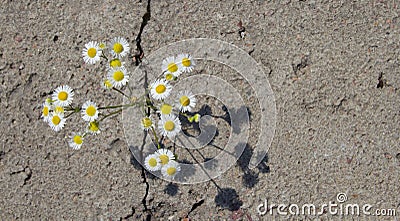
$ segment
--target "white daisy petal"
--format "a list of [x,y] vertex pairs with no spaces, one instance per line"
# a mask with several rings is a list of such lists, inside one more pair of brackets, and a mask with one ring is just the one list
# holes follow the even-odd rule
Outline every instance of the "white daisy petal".
[[181,130],[181,123],[178,118],[177,116],[171,115],[161,115],[161,119],[158,123],[158,128],[160,132],[163,136],[167,136],[168,138],[173,139]]
[[82,52],[83,60],[84,58],[85,63],[90,64],[94,64],[98,61],[100,61],[101,51],[100,44],[95,41],[88,42],[90,43],[85,44],[85,47]]
[[157,150],[155,154],[156,154],[157,158],[160,160],[160,164],[163,165],[165,165],[169,163],[170,161],[175,159],[175,157],[172,151],[171,151],[167,149],[161,149]]
[[54,101],[54,105],[56,106],[60,106],[64,107],[70,105],[72,102],[74,94],[72,88],[67,85],[62,85],[55,89],[55,90],[52,96],[52,100]]
[[186,91],[179,93],[178,99],[179,99],[177,103],[178,108],[183,112],[189,111],[189,112],[195,107],[196,103],[196,99],[194,95],[189,91]]
[[66,120],[64,117],[64,115],[59,113],[53,112],[50,116],[48,120],[48,122],[50,126],[53,130],[57,132],[61,130],[64,127]]
[[121,88],[121,87],[126,85],[126,84],[129,80],[129,76],[125,67],[121,66],[122,67],[118,67],[110,69],[108,73],[108,79],[115,88]]
[[162,100],[168,97],[172,89],[172,86],[164,79],[158,79],[150,85],[150,95],[156,100]]
[[163,166],[161,169],[161,173],[162,173],[164,177],[171,179],[173,179],[177,173],[181,170],[180,166],[178,162],[171,160],[168,164]]
[[49,118],[51,113],[50,112],[52,108],[50,104],[47,102],[46,102],[42,104],[42,114],[41,116],[45,122],[48,122]]
[[83,143],[84,139],[82,135],[78,133],[76,133],[71,136],[70,137],[69,146],[75,150],[79,150],[81,147]]
[[165,75],[169,74],[173,74],[174,77],[179,77],[180,73],[181,75],[181,70],[179,69],[179,65],[177,61],[176,61],[174,57],[167,57],[169,58],[165,58],[162,62],[162,71],[166,73],[164,73]]
[[89,121],[90,122],[96,120],[98,117],[99,112],[96,103],[89,101],[87,101],[83,104],[82,109],[82,117],[85,121]]
[[177,56],[176,61],[178,63],[180,71],[189,73],[189,72],[193,71],[195,64],[195,63],[191,55],[187,54],[181,54]]
[[116,37],[110,42],[110,46],[109,47],[114,58],[115,57],[119,58],[123,57],[128,54],[130,49],[128,41],[124,38],[120,37]]
[[158,154],[152,154],[148,156],[147,156],[144,163],[147,170],[151,171],[155,171],[160,170],[162,165],[160,160],[157,155]]

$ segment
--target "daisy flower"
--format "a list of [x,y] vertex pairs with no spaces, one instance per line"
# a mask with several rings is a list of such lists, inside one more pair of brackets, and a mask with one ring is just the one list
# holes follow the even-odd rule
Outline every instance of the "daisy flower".
[[93,122],[89,122],[87,129],[87,132],[91,134],[95,135],[100,133],[99,124],[97,121],[91,121]]
[[54,108],[54,112],[62,114],[64,114],[64,107],[60,106],[55,106]]
[[179,65],[176,61],[174,57],[168,57],[162,61],[162,71],[166,73],[164,74],[171,74],[175,77],[179,77],[180,73],[181,75],[181,70],[179,69]]
[[120,88],[126,84],[129,80],[129,75],[128,77],[127,71],[125,67],[121,66],[122,67],[117,67],[109,70],[108,77],[108,79],[115,88]]
[[168,178],[173,179],[176,174],[181,170],[179,163],[175,161],[170,161],[169,163],[161,168],[161,173],[162,173],[164,177]]
[[55,89],[55,90],[52,96],[52,100],[53,100],[55,105],[64,107],[70,105],[72,102],[74,94],[72,88],[67,85],[62,85]]
[[170,93],[172,89],[172,87],[166,80],[162,79],[158,79],[150,85],[150,95],[156,100],[162,100],[169,96]]
[[98,113],[98,108],[95,102],[87,101],[83,104],[82,109],[82,118],[86,121],[92,122],[93,121],[97,119],[98,117],[99,111]]
[[160,109],[159,112],[160,113],[163,115],[167,115],[172,114],[173,107],[170,105],[166,103],[165,103],[161,105],[159,109]]
[[178,118],[177,116],[171,115],[161,115],[161,119],[158,123],[158,127],[161,134],[170,138],[171,139],[175,137],[181,130],[181,123]]
[[94,64],[98,61],[100,60],[101,52],[102,54],[101,49],[99,43],[95,42],[97,41],[92,41],[86,44],[85,43],[85,47],[83,50],[82,55],[85,62],[85,63],[90,64]]
[[153,123],[150,117],[144,117],[144,119],[143,117],[141,121],[142,129],[145,130],[146,130],[146,131],[151,129],[153,125]]
[[79,150],[81,147],[83,143],[84,138],[83,137],[82,135],[77,133],[78,134],[72,134],[74,135],[70,136],[69,146],[75,150]]
[[196,99],[194,95],[190,92],[188,91],[184,91],[179,94],[179,101],[177,104],[177,105],[182,112],[190,111],[195,107],[196,103]]
[[120,59],[116,58],[112,59],[109,63],[111,69],[112,68],[122,67],[123,65]]
[[162,165],[166,165],[167,164],[171,161],[175,159],[175,157],[171,150],[165,149],[160,149],[158,150],[157,150],[155,154],[156,154],[157,158],[160,160],[160,164]]
[[179,68],[181,71],[182,72],[190,72],[194,69],[195,63],[191,55],[187,54],[181,54],[177,56],[176,60],[179,66]]
[[156,171],[160,169],[162,165],[161,166],[161,162],[157,155],[158,154],[151,154],[145,158],[145,162],[144,163],[147,170],[152,171]]
[[49,103],[46,102],[42,104],[42,114],[41,116],[45,122],[48,122],[50,114],[51,106]]
[[116,37],[111,41],[110,45],[111,53],[114,57],[120,58],[125,56],[129,52],[130,48],[128,43],[126,39],[121,37]]
[[175,78],[174,74],[166,72],[164,74],[164,78],[168,81],[176,80],[176,76]]
[[48,120],[48,122],[50,126],[53,130],[57,132],[61,130],[64,127],[66,120],[64,117],[64,115],[59,113],[53,112],[50,116]]
[[106,89],[112,89],[113,87],[113,86],[110,80],[108,79],[104,79],[103,83],[102,84],[103,88]]

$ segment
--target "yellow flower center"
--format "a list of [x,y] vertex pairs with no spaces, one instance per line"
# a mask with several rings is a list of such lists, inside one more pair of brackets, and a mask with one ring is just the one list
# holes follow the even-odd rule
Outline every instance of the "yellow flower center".
[[104,86],[108,89],[112,88],[112,84],[107,78],[104,82]]
[[122,71],[118,70],[119,71],[115,71],[113,75],[113,79],[118,82],[123,80],[124,78],[124,73]]
[[57,116],[53,116],[52,121],[52,122],[54,125],[58,125],[61,121],[60,117],[56,115]]
[[169,158],[168,155],[164,154],[162,155],[159,156],[159,157],[161,161],[162,166],[163,165],[165,165],[169,162]]
[[48,106],[44,106],[42,112],[44,116],[48,116],[49,112],[49,110]]
[[105,43],[101,43],[100,42],[99,47],[102,49],[106,48],[106,44]]
[[172,106],[167,104],[163,104],[160,109],[162,114],[167,115],[171,113],[172,111]]
[[64,108],[61,106],[56,106],[55,108],[55,112],[58,113],[64,113]]
[[122,44],[120,43],[115,43],[113,46],[113,48],[114,52],[118,54],[121,53],[124,49]]
[[86,108],[86,114],[91,117],[93,117],[96,113],[97,109],[92,105],[90,105],[90,106]]
[[182,65],[186,67],[189,67],[191,65],[191,61],[187,58],[183,58],[182,61]]
[[87,52],[87,54],[90,58],[94,58],[96,56],[97,52],[98,51],[94,48],[89,48]]
[[121,61],[120,60],[116,58],[117,59],[114,59],[110,61],[110,65],[112,68],[121,67],[122,65]]
[[170,81],[174,79],[174,75],[169,73],[170,74],[166,74],[165,76],[166,80]]
[[170,63],[170,65],[169,63],[167,68],[169,72],[176,72],[178,70],[178,66],[174,63]]
[[171,176],[173,176],[176,172],[176,168],[172,167],[168,167],[170,168],[167,168],[166,173]]
[[183,96],[180,98],[180,102],[182,106],[188,106],[190,104],[190,100],[187,96]]
[[142,119],[142,123],[145,128],[149,128],[152,124],[152,122],[150,118],[148,117],[146,117]]
[[94,121],[92,122],[90,122],[89,126],[89,130],[93,132],[97,132],[99,130],[98,123]]
[[174,130],[175,126],[174,122],[172,121],[166,121],[164,125],[165,130],[170,131]]
[[152,167],[156,167],[157,165],[157,160],[154,158],[150,158],[148,162],[148,164]]
[[58,99],[62,101],[66,101],[68,98],[68,93],[64,91],[61,91],[58,95]]
[[73,138],[73,142],[79,145],[83,143],[83,140],[81,136],[77,135],[76,134]]
[[155,91],[159,94],[161,94],[165,92],[166,90],[166,86],[162,84],[159,84],[161,85],[156,86]]

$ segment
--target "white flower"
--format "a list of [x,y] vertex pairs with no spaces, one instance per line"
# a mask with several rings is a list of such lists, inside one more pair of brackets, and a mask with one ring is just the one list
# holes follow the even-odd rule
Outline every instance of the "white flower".
[[116,37],[111,41],[110,46],[111,54],[115,57],[119,58],[123,57],[129,53],[130,48],[128,43],[126,39],[121,37]]
[[42,105],[42,114],[41,116],[45,122],[48,122],[50,115],[51,106],[48,102],[44,102]]
[[160,132],[163,136],[167,136],[168,138],[173,139],[181,130],[181,123],[178,118],[177,116],[171,115],[161,115],[161,119],[158,123],[158,127]]
[[90,64],[94,64],[98,61],[100,60],[101,52],[102,54],[100,46],[96,41],[92,41],[86,44],[85,43],[85,47],[83,50],[82,55],[85,62],[85,63]]
[[178,63],[180,71],[183,72],[190,72],[194,69],[195,63],[191,55],[187,54],[181,54],[177,56],[176,61]]
[[160,164],[163,165],[165,165],[169,163],[170,161],[175,159],[175,157],[171,150],[165,149],[160,149],[158,150],[157,150],[155,154],[156,154],[157,158],[160,160]]
[[81,134],[72,134],[74,135],[70,136],[69,146],[75,150],[79,150],[81,147],[83,143],[84,138],[83,137]]
[[99,124],[97,121],[92,121],[93,122],[89,122],[87,129],[87,132],[91,134],[96,135],[100,133]]
[[146,131],[151,129],[153,125],[153,123],[150,117],[144,117],[144,119],[143,117],[141,121],[142,129],[145,130],[146,130]]
[[162,71],[165,72],[165,75],[169,74],[173,74],[174,77],[179,77],[180,73],[181,75],[181,70],[179,69],[179,65],[176,61],[174,57],[168,57],[162,61]]
[[187,91],[183,91],[185,92],[181,92],[178,97],[179,97],[179,101],[177,105],[182,112],[190,111],[195,107],[196,103],[196,99],[194,95],[191,92]]
[[161,169],[161,162],[157,155],[158,154],[151,154],[145,158],[145,162],[144,163],[147,170],[152,171],[156,171],[160,169]]
[[57,132],[61,130],[64,127],[66,120],[64,117],[64,115],[59,113],[53,112],[50,116],[48,120],[48,122],[50,126],[53,130]]
[[162,100],[168,97],[172,89],[172,87],[166,80],[162,79],[158,79],[150,85],[150,95],[156,100]]
[[108,75],[108,79],[115,88],[120,88],[126,84],[129,80],[129,76],[128,76],[126,68],[122,66],[122,67],[111,68],[109,71]]
[[96,103],[89,101],[87,101],[83,104],[82,109],[82,117],[85,121],[89,121],[90,122],[96,120],[98,117],[99,112]]
[[52,100],[54,101],[55,106],[60,106],[64,107],[70,105],[72,102],[74,94],[72,88],[67,85],[63,85],[56,88],[52,96]]
[[166,103],[164,103],[160,106],[159,111],[156,111],[159,113],[163,115],[168,115],[172,114],[173,108],[172,106]]
[[161,171],[164,177],[168,178],[173,179],[177,173],[181,170],[179,163],[175,161],[170,161],[168,164],[164,165],[161,169]]

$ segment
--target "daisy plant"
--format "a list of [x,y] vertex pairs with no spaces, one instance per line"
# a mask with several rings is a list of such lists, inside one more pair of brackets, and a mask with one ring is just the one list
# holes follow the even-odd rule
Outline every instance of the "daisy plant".
[[98,135],[101,131],[102,122],[109,117],[122,113],[124,109],[135,106],[143,108],[143,117],[139,120],[140,128],[151,135],[153,141],[157,147],[156,151],[147,155],[144,159],[143,165],[148,171],[157,172],[172,180],[180,170],[180,164],[176,161],[177,156],[160,142],[166,139],[174,139],[182,130],[181,118],[187,118],[188,122],[199,122],[200,114],[192,112],[196,105],[196,96],[189,91],[177,91],[178,97],[170,99],[174,85],[183,74],[194,71],[195,63],[191,55],[187,54],[182,54],[165,58],[160,65],[160,78],[151,81],[148,88],[140,95],[125,94],[123,89],[128,87],[129,73],[123,60],[129,53],[130,48],[127,40],[122,37],[116,37],[107,43],[91,41],[84,45],[82,52],[83,61],[88,65],[95,65],[105,58],[104,77],[101,84],[104,89],[114,91],[119,95],[126,97],[129,102],[125,104],[104,106],[94,101],[88,100],[79,105],[73,104],[75,92],[69,85],[62,85],[56,88],[50,97],[41,104],[41,117],[56,133],[64,128],[69,118],[76,114],[80,115],[80,119],[85,122],[81,132],[74,132],[69,136],[68,145],[76,151],[84,147],[85,137],[89,135]]

